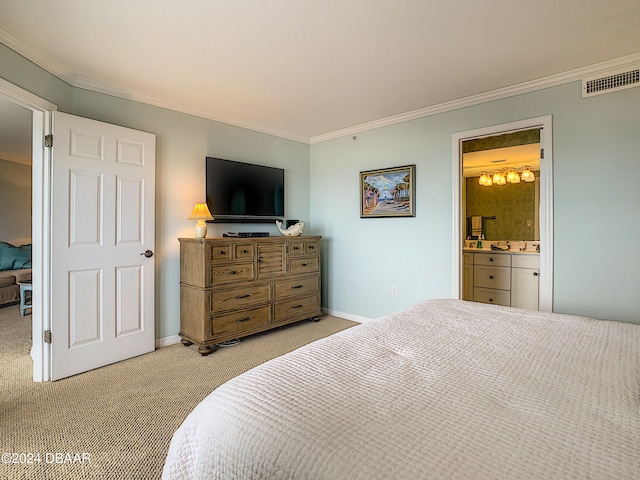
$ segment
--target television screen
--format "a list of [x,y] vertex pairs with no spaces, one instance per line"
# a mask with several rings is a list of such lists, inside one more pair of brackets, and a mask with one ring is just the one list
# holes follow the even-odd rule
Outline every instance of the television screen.
[[284,169],[239,162],[210,157],[206,157],[206,198],[208,206],[214,218],[219,221],[254,221],[262,219],[267,222],[284,215]]

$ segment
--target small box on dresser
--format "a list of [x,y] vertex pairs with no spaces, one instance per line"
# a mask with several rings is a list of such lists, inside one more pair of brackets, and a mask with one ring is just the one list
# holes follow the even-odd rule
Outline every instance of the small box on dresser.
[[219,343],[239,338],[290,323],[310,318],[318,319],[322,314],[320,307],[320,236],[305,236],[298,237],[230,238],[180,238],[180,335],[185,346],[196,344],[200,353],[205,356],[216,350]]

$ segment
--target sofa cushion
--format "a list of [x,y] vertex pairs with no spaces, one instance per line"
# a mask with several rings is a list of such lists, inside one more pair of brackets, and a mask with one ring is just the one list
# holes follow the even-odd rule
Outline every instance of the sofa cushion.
[[12,272],[16,277],[16,281],[19,282],[31,282],[32,280],[32,269],[20,269],[22,270],[17,270]]
[[14,259],[13,252],[15,248],[14,246],[5,242],[0,242],[0,271],[5,270],[11,270],[13,266]]
[[30,244],[19,246],[14,246],[5,242],[0,242],[0,271],[7,270],[14,270],[31,268],[32,245]]
[[0,288],[10,286],[16,284],[17,279],[15,275],[11,274],[5,274],[5,272],[0,272]]

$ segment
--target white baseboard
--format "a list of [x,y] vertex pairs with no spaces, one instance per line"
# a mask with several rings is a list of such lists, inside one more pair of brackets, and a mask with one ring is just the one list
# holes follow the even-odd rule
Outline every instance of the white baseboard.
[[329,315],[353,321],[360,323],[365,323],[370,322],[376,320],[371,318],[351,314],[330,309],[322,308],[321,310],[325,313]]
[[171,345],[176,344],[181,342],[181,337],[178,335],[172,335],[174,336],[170,336],[156,339],[155,341],[155,345],[156,349],[158,348],[165,347]]
[[[322,308],[321,310],[325,313],[329,315],[360,323],[370,322],[376,320],[370,318],[337,311],[329,309]],[[181,342],[181,337],[178,335],[174,335],[155,339],[155,345],[156,349],[176,344]]]

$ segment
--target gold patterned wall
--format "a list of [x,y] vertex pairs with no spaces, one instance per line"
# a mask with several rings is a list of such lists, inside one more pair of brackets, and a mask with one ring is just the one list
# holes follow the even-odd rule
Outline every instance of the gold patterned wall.
[[[539,172],[535,172],[537,181],[528,183],[522,181],[517,184],[495,185],[488,187],[479,185],[479,177],[470,177],[466,179],[466,217],[474,216],[496,217],[496,220],[486,220],[486,240],[538,240],[534,237],[535,213],[537,208],[536,201],[536,186],[539,182]],[[465,230],[465,239],[468,234]],[[466,221],[464,227],[466,231]]]

